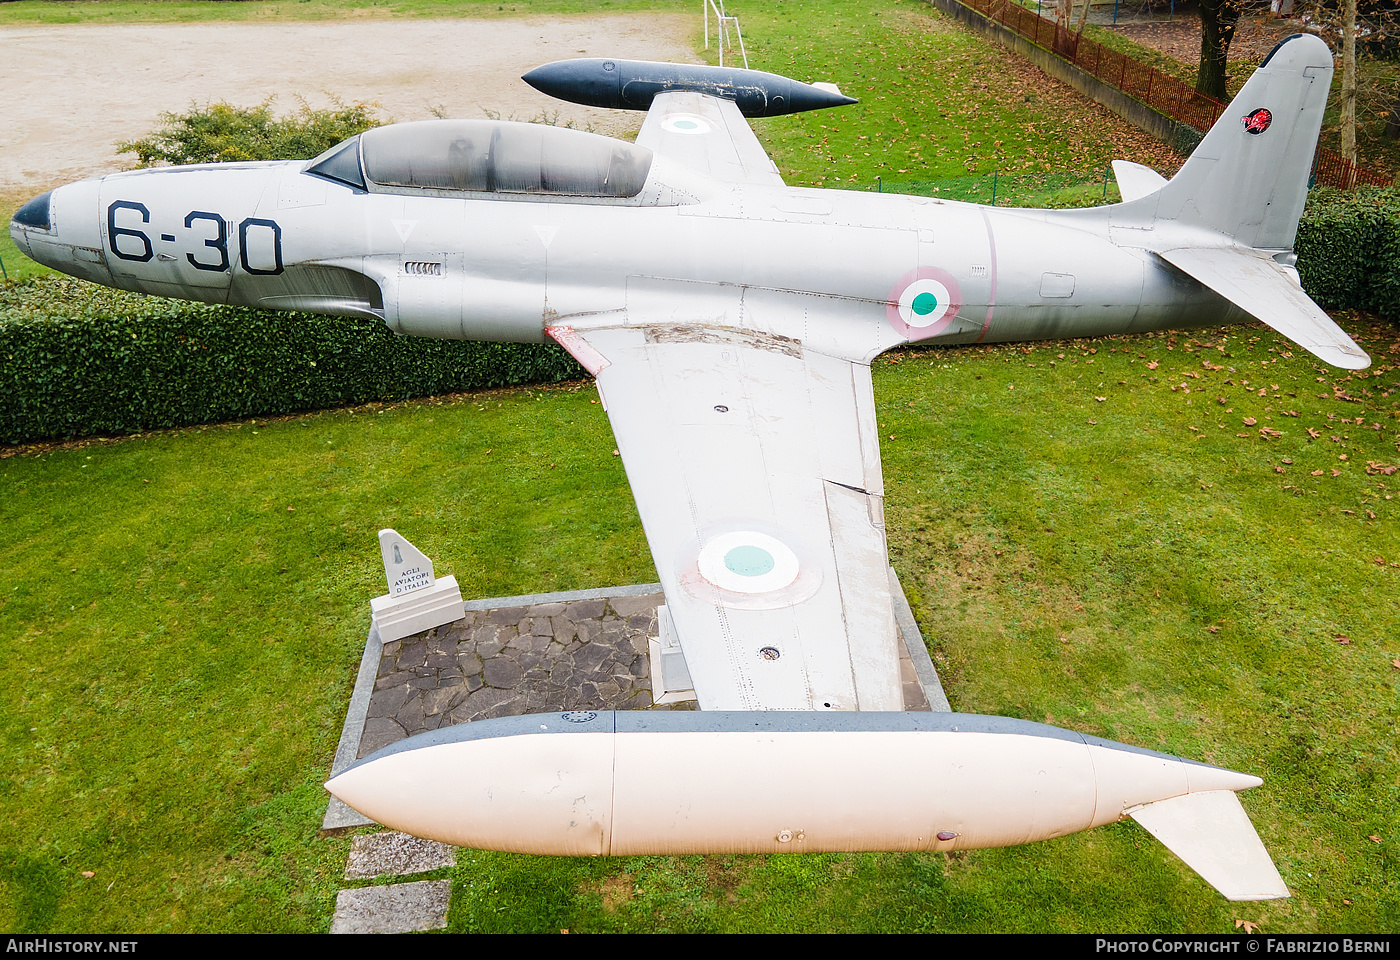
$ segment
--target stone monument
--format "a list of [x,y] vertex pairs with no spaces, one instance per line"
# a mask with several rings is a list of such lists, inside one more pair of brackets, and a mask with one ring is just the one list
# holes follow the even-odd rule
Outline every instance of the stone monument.
[[381,641],[386,643],[463,618],[463,598],[454,577],[449,575],[440,579],[434,577],[432,561],[393,529],[381,529],[378,535],[389,593],[371,600],[373,626],[378,630]]

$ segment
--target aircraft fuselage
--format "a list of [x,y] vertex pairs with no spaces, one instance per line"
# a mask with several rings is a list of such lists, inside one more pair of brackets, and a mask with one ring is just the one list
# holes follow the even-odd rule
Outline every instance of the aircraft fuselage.
[[[398,333],[455,338],[542,341],[547,325],[621,325],[643,304],[649,322],[671,315],[677,323],[710,322],[800,339],[812,350],[865,359],[908,340],[953,344],[1100,335],[1227,322],[1242,316],[1217,295],[1147,252],[1110,240],[1108,216],[988,207],[930,198],[850,191],[692,183],[689,175],[658,160],[641,195],[621,200],[510,194],[452,196],[420,189],[369,193],[303,172],[304,162],[226,164],[130,172],[62,187],[50,196],[50,230],[16,229],[16,239],[33,258],[76,276],[143,293],[222,303],[381,317]],[[911,283],[934,291],[924,314],[918,302],[897,305]]]

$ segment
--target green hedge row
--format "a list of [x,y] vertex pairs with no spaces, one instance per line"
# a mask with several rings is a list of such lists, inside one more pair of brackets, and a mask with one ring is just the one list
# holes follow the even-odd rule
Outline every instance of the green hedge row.
[[1392,187],[1345,192],[1324,188],[1311,191],[1294,248],[1298,255],[1297,267],[1305,290],[1324,308],[1368,310],[1393,321],[1400,321],[1400,191]]
[[112,434],[298,412],[377,400],[393,400],[524,383],[556,382],[585,375],[573,359],[558,346],[437,340],[393,335],[381,321],[186,303],[107,289],[75,280],[45,278],[0,288],[0,444]]

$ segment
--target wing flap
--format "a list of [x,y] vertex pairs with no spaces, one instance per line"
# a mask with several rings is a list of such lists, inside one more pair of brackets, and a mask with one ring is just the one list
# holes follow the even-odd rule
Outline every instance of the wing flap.
[[1158,252],[1159,256],[1213,290],[1232,303],[1330,364],[1346,369],[1362,369],[1370,365],[1370,358],[1303,290],[1294,273],[1264,252],[1240,247],[1182,247]]

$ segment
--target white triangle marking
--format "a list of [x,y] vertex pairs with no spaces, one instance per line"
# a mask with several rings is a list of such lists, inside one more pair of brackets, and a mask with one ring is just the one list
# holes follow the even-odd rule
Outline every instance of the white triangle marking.
[[402,243],[406,243],[418,222],[417,220],[392,220],[391,222],[399,237]]
[[534,229],[547,251],[558,230],[558,226],[545,226],[535,225]]

